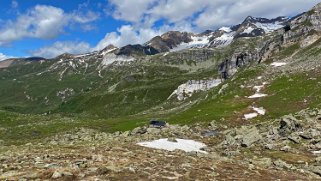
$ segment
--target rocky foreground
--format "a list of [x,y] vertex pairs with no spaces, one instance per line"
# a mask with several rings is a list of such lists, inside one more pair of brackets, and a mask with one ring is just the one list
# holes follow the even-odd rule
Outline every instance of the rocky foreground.
[[[163,128],[142,127],[126,132],[119,132],[111,134],[81,128],[49,138],[40,143],[31,143],[21,146],[2,146],[0,150],[0,180],[139,180],[321,180],[321,110],[304,110],[294,115],[288,115],[271,122],[260,123],[234,128],[221,127],[213,122],[207,125],[198,124],[193,126],[185,126],[169,125]],[[201,152],[185,152],[181,150],[170,151],[148,148],[137,145],[140,141],[155,140],[161,138],[166,138],[174,143],[178,139],[190,139],[204,143],[208,146],[203,148]]]

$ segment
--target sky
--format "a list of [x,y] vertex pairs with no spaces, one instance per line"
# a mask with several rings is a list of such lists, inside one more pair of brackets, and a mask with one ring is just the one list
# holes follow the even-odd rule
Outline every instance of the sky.
[[223,26],[230,26],[241,23],[248,15],[256,17],[274,18],[280,16],[286,16],[291,17],[310,9],[320,1],[316,0],[205,0],[0,0],[0,60],[15,57],[39,56],[47,58],[52,58],[63,53],[79,54],[103,49],[105,47],[110,44],[120,47],[129,44],[133,44],[144,43],[154,37],[171,30],[193,32],[198,33],[209,29],[214,30]]

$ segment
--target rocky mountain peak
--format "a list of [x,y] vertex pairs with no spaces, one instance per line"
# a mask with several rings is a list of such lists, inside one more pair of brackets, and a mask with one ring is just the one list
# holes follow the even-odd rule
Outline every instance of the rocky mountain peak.
[[261,23],[266,24],[270,24],[277,23],[279,24],[284,23],[289,20],[289,18],[284,16],[282,16],[275,18],[271,19],[265,18],[261,18],[249,16],[242,22],[242,25],[249,24]]
[[140,55],[153,55],[159,53],[159,51],[151,46],[147,45],[145,46],[138,44],[134,45],[128,45],[121,48],[114,53],[117,55],[133,56]]
[[160,52],[166,52],[173,48],[182,43],[187,43],[192,41],[192,37],[191,39],[192,33],[183,32],[175,31],[170,31],[160,36],[157,36],[152,39],[148,42],[145,44],[153,47]]
[[104,55],[114,51],[118,49],[119,48],[115,46],[111,44],[107,46],[99,52],[101,55]]

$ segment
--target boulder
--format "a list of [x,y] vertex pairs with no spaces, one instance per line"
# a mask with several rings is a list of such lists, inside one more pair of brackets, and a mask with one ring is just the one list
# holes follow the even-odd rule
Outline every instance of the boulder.
[[290,135],[288,138],[289,140],[297,144],[300,143],[301,138],[298,136],[294,135]]
[[62,177],[63,175],[63,173],[58,171],[56,171],[52,174],[51,178],[53,179],[57,179]]
[[145,134],[147,132],[146,128],[140,127],[136,127],[138,128],[133,129],[131,133],[131,135],[141,134]]
[[162,131],[158,128],[147,128],[147,133],[152,134],[158,134]]
[[241,146],[245,147],[249,147],[250,146],[254,143],[262,139],[262,137],[259,132],[257,128],[255,127],[253,127],[249,129],[243,134],[243,140],[242,138]]
[[300,131],[302,128],[302,126],[299,120],[297,119],[292,115],[287,115],[283,117],[282,116],[280,123],[279,134],[282,136],[286,136],[292,133],[293,132]]
[[310,166],[310,171],[320,176],[321,178],[321,166]]
[[283,169],[291,169],[292,167],[292,165],[291,164],[287,164],[287,163],[279,159],[273,162],[273,164],[277,167]]
[[272,165],[272,161],[271,158],[259,158],[261,159],[256,159],[252,161],[253,163],[254,164],[264,168],[268,168]]

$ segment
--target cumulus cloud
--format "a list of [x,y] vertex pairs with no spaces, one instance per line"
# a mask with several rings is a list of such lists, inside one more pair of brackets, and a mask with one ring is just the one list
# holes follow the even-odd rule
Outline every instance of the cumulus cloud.
[[15,9],[18,8],[19,5],[17,1],[16,0],[12,0],[11,4],[11,8]]
[[104,38],[100,41],[94,49],[97,50],[103,49],[105,47],[111,44],[112,44],[119,47],[124,46],[128,44],[134,44],[143,43],[163,32],[162,30],[144,29],[135,30],[133,26],[129,25],[125,25],[121,27],[115,32],[107,33]]
[[[194,32],[200,32],[209,29],[215,29],[224,26],[229,26],[238,24],[248,16],[272,18],[280,16],[293,16],[309,9],[319,1],[317,0],[310,0],[309,2],[301,0],[284,0],[280,1],[260,0],[253,1],[251,0],[241,0],[237,1],[233,0],[150,0],[125,0],[121,1],[117,0],[109,0],[109,4],[112,6],[107,13],[109,15],[111,14],[115,19],[127,21],[129,25],[123,25],[115,32],[107,33],[104,38],[100,41],[94,49],[99,50],[110,44],[117,46],[123,46],[129,44],[143,43],[158,35],[170,30]],[[158,21],[163,21],[163,26],[156,25]]]
[[90,11],[84,14],[84,13],[79,12],[65,13],[64,10],[56,7],[43,5],[38,5],[33,8],[29,10],[24,14],[19,15],[15,21],[7,21],[4,26],[0,30],[0,45],[8,44],[14,41],[24,38],[37,38],[46,39],[53,38],[64,32],[64,28],[70,24],[75,23],[83,24],[91,22],[97,19],[98,15]]
[[8,56],[2,53],[0,53],[0,61],[11,58],[13,57],[9,56]]
[[174,30],[181,31],[192,31],[192,27],[187,23],[184,22],[177,24],[174,26],[165,25],[161,27],[157,28],[140,28],[130,25],[124,25],[119,28],[118,28],[116,32],[111,32],[106,34],[104,38],[92,49],[94,50],[100,50],[107,46],[111,44],[115,46],[120,47],[130,44],[141,44],[145,43],[154,37],[162,34],[168,31]]
[[293,16],[308,10],[319,2],[316,0],[305,1],[301,0],[292,0],[274,1],[272,2],[268,0],[255,0],[257,1],[245,0],[237,1],[227,0],[226,2],[221,2],[215,7],[215,1],[211,2],[203,12],[196,16],[195,21],[193,22],[198,29],[217,28],[223,26],[228,26],[240,23],[246,17],[250,15],[257,17],[274,18],[280,16]]
[[169,23],[178,23],[182,21],[187,21],[195,27],[195,30],[204,30],[208,28],[217,28],[221,26],[232,25],[239,23],[248,15],[271,18],[278,16],[292,16],[307,10],[317,3],[318,3],[318,0],[311,0],[307,1],[301,0],[284,0],[280,1],[260,0],[253,1],[251,0],[196,0],[137,0],[139,1],[125,0],[121,1],[115,0],[109,0],[109,3],[113,5],[113,12],[112,14],[114,18],[127,21],[135,24],[139,24],[143,23],[153,26],[156,21],[163,20]]
[[64,53],[79,54],[90,52],[92,49],[88,43],[84,42],[79,42],[67,41],[63,42],[59,41],[57,43],[56,41],[53,45],[44,47],[37,50],[31,52],[33,56],[38,56],[48,58],[53,58]]
[[121,0],[123,1],[115,0],[109,0],[109,3],[114,7],[110,8],[114,10],[113,11],[112,14],[115,19],[125,20],[131,22],[139,22],[142,18],[145,11],[146,10],[150,8],[158,0],[134,0],[136,1],[130,0]]

